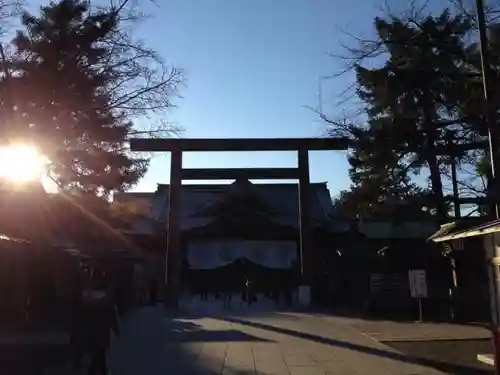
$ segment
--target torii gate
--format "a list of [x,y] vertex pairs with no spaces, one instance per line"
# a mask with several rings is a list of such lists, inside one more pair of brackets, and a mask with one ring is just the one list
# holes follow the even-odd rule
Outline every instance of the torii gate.
[[[144,139],[139,138],[130,140],[130,147],[132,151],[143,152],[171,152],[170,187],[168,209],[166,269],[165,284],[165,307],[177,307],[180,282],[181,259],[180,252],[180,191],[183,180],[208,180],[244,178],[251,179],[299,179],[299,200],[300,244],[299,257],[300,272],[303,278],[303,282],[307,284],[311,272],[309,258],[311,245],[310,200],[309,150],[348,150],[349,142],[348,138],[281,138],[219,139]],[[289,168],[193,169],[182,169],[182,155],[183,151],[297,151],[298,157],[298,168]]]

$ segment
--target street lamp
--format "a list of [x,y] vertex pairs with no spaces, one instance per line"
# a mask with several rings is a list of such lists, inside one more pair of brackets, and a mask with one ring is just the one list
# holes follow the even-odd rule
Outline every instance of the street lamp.
[[[486,26],[483,0],[476,0],[478,30],[480,39],[480,49],[484,95],[485,111],[487,124],[492,181],[489,183],[488,196],[495,219],[499,220],[498,189],[497,179],[498,175],[496,168],[500,165],[498,159],[499,145],[498,130],[496,122],[496,111],[491,99],[491,85],[490,52],[488,41]],[[496,374],[500,375],[500,332],[499,328],[500,302],[500,266],[497,261],[500,256],[500,247],[495,245],[490,247],[488,256],[490,264],[488,264],[489,270],[491,304],[492,326],[491,328],[494,346],[494,354]]]

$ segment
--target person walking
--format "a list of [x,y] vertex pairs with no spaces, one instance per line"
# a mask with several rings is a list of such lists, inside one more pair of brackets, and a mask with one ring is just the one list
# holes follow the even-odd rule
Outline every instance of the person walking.
[[247,305],[250,306],[254,301],[255,297],[253,291],[253,282],[248,278],[246,278],[245,283],[245,292],[247,301]]
[[83,344],[83,320],[84,316],[83,307],[83,299],[82,280],[78,279],[74,284],[71,296],[71,318],[70,341],[72,356],[72,363],[75,368],[79,368],[82,366]]
[[90,358],[90,362],[88,370],[88,375],[108,375],[107,362],[107,355],[111,341],[111,332],[115,332],[115,335],[119,335],[118,315],[111,294],[103,285],[99,285],[85,291],[83,297],[84,301],[82,311],[84,314],[82,321],[84,350]]
[[227,309],[228,309],[231,307],[232,295],[233,292],[232,287],[228,282],[226,285],[224,285],[222,293],[223,293],[223,307]]

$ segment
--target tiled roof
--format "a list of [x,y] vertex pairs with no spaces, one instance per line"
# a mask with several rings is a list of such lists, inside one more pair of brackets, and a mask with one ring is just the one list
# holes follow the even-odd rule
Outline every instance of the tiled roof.
[[[298,184],[252,184],[251,189],[247,185],[241,194],[248,194],[252,193],[265,204],[269,206],[276,212],[276,216],[271,219],[287,226],[298,226],[298,217],[299,213],[298,200]],[[229,195],[234,194],[238,183],[230,185],[183,185],[181,192],[181,217],[188,219],[192,218],[200,208],[216,204]],[[311,219],[317,224],[325,224],[329,222],[329,218],[328,213],[333,211],[333,208],[328,190],[325,183],[319,183],[317,184],[311,184]],[[168,204],[162,204],[162,207],[153,207],[159,215],[153,218],[159,221],[166,221],[168,210]],[[159,194],[163,196],[162,203],[168,202],[169,189],[169,185],[160,185],[158,190]],[[325,200],[322,196],[326,195],[328,203],[330,207],[321,207]],[[188,226],[196,224],[188,220],[190,224],[184,223]]]
[[[238,181],[230,185],[182,185],[180,196],[181,204],[181,229],[187,229],[205,226],[215,219],[201,214],[204,210],[223,201],[232,195],[245,194],[251,194],[261,200],[263,204],[270,207],[274,213],[270,219],[279,225],[299,228],[298,184],[253,184],[249,182]],[[333,206],[326,183],[311,183],[311,218],[314,226],[327,228],[331,227],[333,215]],[[166,223],[168,214],[169,185],[159,184],[156,192],[152,197],[150,218],[161,223]],[[339,231],[344,231],[349,225],[338,225]]]

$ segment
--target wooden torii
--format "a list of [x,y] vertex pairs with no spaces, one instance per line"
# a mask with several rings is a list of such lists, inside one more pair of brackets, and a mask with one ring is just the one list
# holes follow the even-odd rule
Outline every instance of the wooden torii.
[[[171,152],[169,203],[168,207],[167,242],[165,287],[165,307],[177,307],[180,283],[181,260],[180,249],[180,191],[183,180],[208,180],[245,178],[250,179],[299,179],[299,208],[300,236],[299,263],[303,282],[307,284],[311,272],[309,258],[311,243],[310,208],[309,150],[346,150],[349,146],[349,140],[345,138],[263,138],[235,139],[149,139],[137,138],[130,141],[130,147],[132,151],[143,152]],[[268,168],[182,169],[182,153],[185,151],[297,151],[298,157],[298,168]]]

